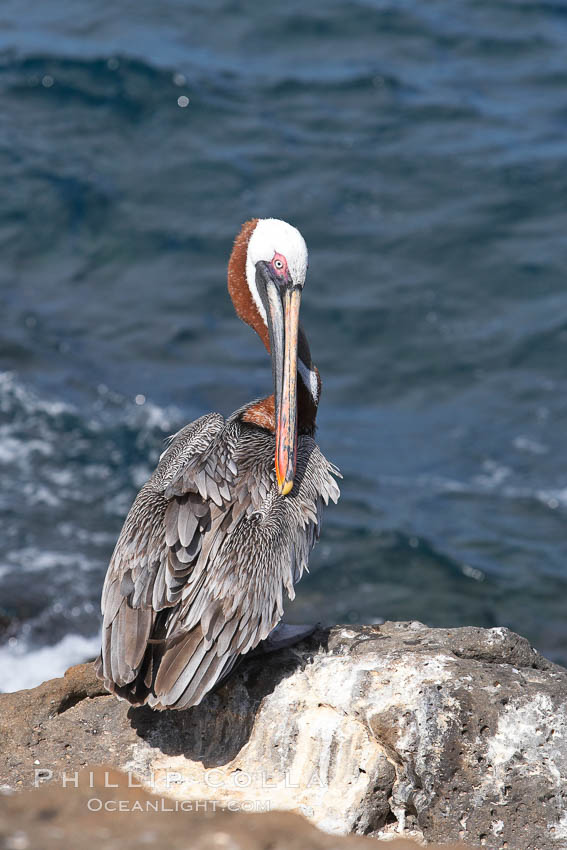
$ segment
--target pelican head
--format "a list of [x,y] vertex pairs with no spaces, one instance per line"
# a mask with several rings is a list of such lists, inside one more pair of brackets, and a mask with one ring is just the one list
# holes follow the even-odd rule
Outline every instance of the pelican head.
[[[231,263],[238,264],[238,250],[245,247],[244,282],[240,277],[240,286],[245,285],[252,298],[254,308],[247,303],[237,285],[231,285],[231,265],[229,265],[229,286],[235,307],[241,317],[255,328],[264,341],[271,355],[274,385],[276,450],[275,457],[276,476],[280,493],[285,496],[292,491],[295,473],[297,452],[297,383],[299,316],[301,293],[304,286],[308,262],[307,248],[301,233],[292,225],[277,219],[257,219],[245,224],[236,242]],[[302,375],[306,365],[299,363]]]
[[249,241],[246,268],[247,283],[254,297],[254,286],[262,307],[261,314],[268,327],[274,384],[276,423],[276,445],[275,468],[280,493],[285,496],[292,490],[295,473],[297,448],[297,356],[300,302],[308,264],[308,256],[306,244],[300,232],[288,223],[275,219],[265,219],[259,221]]

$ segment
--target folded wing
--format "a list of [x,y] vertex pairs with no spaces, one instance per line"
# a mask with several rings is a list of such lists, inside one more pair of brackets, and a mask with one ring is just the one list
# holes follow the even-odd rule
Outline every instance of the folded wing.
[[312,438],[304,437],[298,447],[297,493],[294,498],[280,496],[275,485],[273,436],[232,419],[227,422],[216,413],[190,424],[173,439],[151,480],[142,488],[129,513],[114,552],[105,581],[102,600],[103,642],[97,671],[108,689],[135,704],[147,703],[157,708],[184,708],[196,704],[231,671],[238,658],[268,636],[283,614],[283,590],[293,597],[293,585],[306,567],[308,554],[318,535],[322,503],[338,497],[338,488],[331,473],[337,472],[320,453]]

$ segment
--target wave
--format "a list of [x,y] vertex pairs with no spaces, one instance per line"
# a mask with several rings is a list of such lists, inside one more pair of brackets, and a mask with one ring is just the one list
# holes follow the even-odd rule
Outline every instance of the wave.
[[14,373],[0,372],[0,469],[3,484],[0,494],[1,547],[0,552],[0,618],[9,624],[6,636],[16,637],[31,647],[62,639],[78,631],[95,633],[99,625],[98,601],[106,568],[123,520],[137,490],[150,476],[153,464],[163,449],[164,438],[180,428],[180,412],[162,408],[139,396],[132,401],[99,385],[94,401],[81,407],[65,402],[53,401],[28,386]]
[[10,692],[34,687],[51,678],[62,676],[68,667],[91,659],[98,653],[100,645],[100,636],[85,637],[77,634],[67,634],[55,645],[38,648],[30,648],[25,643],[14,638],[5,646],[0,648],[0,668],[2,672],[1,692]]

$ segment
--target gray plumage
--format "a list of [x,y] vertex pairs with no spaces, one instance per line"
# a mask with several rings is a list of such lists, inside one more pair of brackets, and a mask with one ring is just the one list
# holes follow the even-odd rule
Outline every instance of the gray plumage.
[[220,414],[209,414],[186,426],[172,439],[151,479],[140,491],[128,515],[113,554],[102,594],[103,638],[97,672],[109,690],[137,705],[146,703],[157,709],[189,707],[196,704],[231,671],[238,658],[269,636],[282,617],[284,589],[293,600],[294,586],[307,566],[309,553],[319,535],[323,505],[338,499],[337,469],[324,458],[312,437],[301,433],[298,439],[296,475],[292,492],[284,497],[278,491],[274,467],[275,436],[270,432],[241,419],[244,408],[225,420]]

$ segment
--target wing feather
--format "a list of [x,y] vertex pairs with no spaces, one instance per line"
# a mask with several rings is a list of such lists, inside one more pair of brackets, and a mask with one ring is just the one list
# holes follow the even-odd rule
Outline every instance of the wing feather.
[[192,503],[187,500],[179,503],[178,530],[178,537],[181,547],[188,547],[192,541],[199,524],[199,517],[195,515],[192,509]]
[[165,522],[165,542],[167,546],[173,547],[179,538],[179,501],[176,499],[172,499],[169,503],[165,511],[164,524]]

